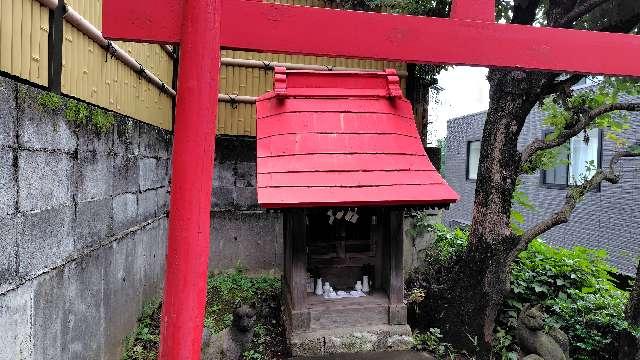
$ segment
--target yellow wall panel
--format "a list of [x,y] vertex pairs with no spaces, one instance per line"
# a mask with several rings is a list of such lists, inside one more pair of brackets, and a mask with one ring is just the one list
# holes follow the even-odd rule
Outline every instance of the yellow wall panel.
[[0,70],[20,77],[41,85],[48,85],[48,43],[49,21],[49,10],[34,0],[0,0]]
[[[62,89],[64,93],[157,126],[171,130],[172,112],[172,99],[153,86],[119,61],[107,57],[103,49],[68,23],[64,21],[63,30]],[[43,7],[35,0],[0,0],[0,69],[43,85],[47,85],[47,62],[49,10]],[[391,67],[400,70],[406,70],[405,64],[379,61],[223,50],[222,57],[229,58],[300,64],[307,64],[381,70]],[[233,95],[259,96],[271,90],[273,71],[267,69],[224,65],[220,70],[220,93]],[[158,45],[117,42],[115,43],[170,87],[173,81],[173,61]],[[219,134],[256,136],[255,106],[250,104],[235,104],[220,102],[217,127]],[[66,0],[68,4],[99,30],[102,26],[101,8],[103,0]],[[334,2],[327,0],[265,0],[265,1],[308,6],[334,7]]]
[[[400,71],[406,71],[406,64],[401,63],[370,60],[349,59],[278,54],[227,50],[221,50],[221,57],[228,58],[263,61],[268,64],[269,62],[346,67],[357,69],[368,69],[383,70],[389,68],[394,68]],[[269,69],[222,65],[220,76],[220,93],[229,95],[252,96],[256,97],[264,94],[272,89],[273,71]],[[255,105],[247,104],[231,104],[222,100],[219,105],[217,128],[218,134],[255,136],[256,132],[255,124],[256,118]],[[405,82],[403,78],[400,85],[405,89]]]
[[[372,69],[383,70],[387,68],[393,68],[406,72],[406,64],[394,62],[309,56],[266,53],[226,50],[222,50],[220,55],[224,58],[228,58],[252,60],[258,60],[266,62],[273,62],[344,67],[364,69]],[[220,76],[220,93],[224,94],[246,96],[260,96],[272,89],[272,83],[273,71],[265,69],[222,65]],[[249,104],[233,104],[226,102],[219,102],[217,129],[218,134],[256,136],[256,120],[255,105]],[[267,2],[271,2],[295,5],[325,7],[335,7],[335,2],[328,0],[263,0]],[[400,83],[405,89],[405,79]]]
[[[165,129],[172,129],[172,99],[118,60],[112,58],[99,46],[66,21],[63,26],[64,30],[62,79],[62,92],[67,94]],[[158,45],[121,42],[114,43],[125,51],[171,88],[173,77],[173,61]],[[97,28],[101,29],[102,18],[101,14],[102,0],[66,0],[69,5]]]

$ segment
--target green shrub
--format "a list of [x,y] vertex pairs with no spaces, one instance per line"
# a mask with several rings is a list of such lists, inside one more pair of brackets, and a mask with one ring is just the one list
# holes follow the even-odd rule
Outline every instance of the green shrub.
[[66,119],[75,124],[82,125],[86,124],[87,120],[90,115],[90,111],[87,105],[76,100],[70,99],[67,103],[64,114],[65,114]]
[[[244,354],[244,359],[257,360],[265,360],[285,358],[287,353],[284,329],[280,320],[280,278],[271,274],[266,274],[253,277],[246,274],[244,270],[238,268],[232,271],[209,276],[207,287],[207,298],[204,325],[216,334],[231,324],[233,310],[237,301],[255,306],[257,314],[253,341],[248,351]],[[157,359],[159,344],[160,310],[160,301],[147,305],[138,320],[138,325],[136,329],[125,341],[125,351],[122,360],[148,360]]]
[[432,353],[438,359],[456,359],[456,354],[450,343],[443,342],[443,337],[439,329],[435,328],[430,328],[428,331],[423,333],[419,332],[414,333],[413,338],[413,349],[419,351],[427,351]]
[[432,259],[442,262],[447,262],[464,251],[468,244],[468,238],[469,234],[467,230],[457,228],[454,230],[449,230],[444,224],[430,224],[430,230],[434,232],[436,237],[430,252]]
[[[616,358],[619,335],[630,328],[624,317],[624,308],[628,300],[628,293],[616,287],[612,275],[616,270],[606,262],[607,254],[604,250],[592,250],[582,247],[568,249],[551,246],[540,240],[535,240],[517,258],[511,269],[511,289],[498,316],[494,333],[494,349],[496,357],[505,360],[517,359],[519,349],[514,335],[518,316],[525,304],[542,304],[547,315],[547,326],[557,326],[569,336],[572,359],[584,360],[589,359],[607,360]],[[414,289],[409,288],[409,294],[417,294],[421,287],[425,287],[425,296],[429,297],[429,286],[436,278],[448,273],[447,268],[453,265],[453,260],[466,249],[468,242],[468,232],[460,229],[450,230],[442,225],[428,225],[427,229],[435,233],[436,238],[432,246],[427,250],[424,264],[416,272],[418,286]],[[421,334],[417,337],[419,343],[431,344],[428,340],[435,334],[427,335]]]
[[128,336],[125,340],[123,360],[153,360],[157,359],[158,353],[158,348],[160,337],[160,326],[161,302],[158,300],[153,300],[145,305],[141,314],[138,319],[138,324],[133,333]]
[[59,95],[50,92],[46,92],[41,95],[38,99],[38,103],[41,108],[45,111],[52,112],[56,112],[62,108],[63,104],[63,98]]
[[112,127],[115,123],[115,119],[112,113],[105,111],[101,109],[95,109],[93,112],[91,120],[92,120],[92,124],[96,129],[99,133],[104,134],[108,132]]
[[520,254],[513,266],[511,274],[511,291],[498,318],[496,332],[496,348],[503,353],[517,350],[512,341],[513,331],[517,325],[517,317],[524,304],[542,304],[548,316],[546,325],[560,327],[570,338],[570,353],[573,359],[616,359],[617,340],[622,331],[629,327],[624,318],[624,307],[628,299],[628,294],[616,287],[610,274],[616,270],[606,262],[607,252],[577,247],[570,249],[552,247],[539,240],[534,240],[527,249]]

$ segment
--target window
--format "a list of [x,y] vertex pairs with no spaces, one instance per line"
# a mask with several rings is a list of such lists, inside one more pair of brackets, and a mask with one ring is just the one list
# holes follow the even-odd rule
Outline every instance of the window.
[[570,148],[569,185],[579,185],[593,176],[599,166],[599,156],[600,148],[599,129],[595,128],[588,131],[586,135],[581,134],[571,139]]
[[543,184],[547,185],[550,187],[566,187],[568,183],[568,166],[569,156],[568,151],[564,150],[559,155],[559,160],[565,160],[567,163],[560,164],[554,168],[548,170],[544,170],[542,175],[543,179]]
[[481,142],[479,141],[471,141],[467,143],[467,179],[472,180],[477,180],[477,174],[479,163],[480,152]]
[[560,160],[566,160],[566,163],[561,164],[552,169],[542,171],[542,180],[543,184],[549,187],[565,187],[568,185],[578,185],[582,183],[593,175],[599,166],[600,146],[600,133],[598,128],[587,131],[587,135],[581,134],[571,139],[567,147],[568,151],[563,149],[560,154]]

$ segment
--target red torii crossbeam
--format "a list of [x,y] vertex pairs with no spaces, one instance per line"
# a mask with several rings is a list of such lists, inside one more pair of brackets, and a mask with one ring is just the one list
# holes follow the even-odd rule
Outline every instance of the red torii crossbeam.
[[640,36],[494,23],[495,0],[453,0],[451,19],[382,14],[270,4],[254,0],[103,0],[103,31],[106,38],[144,42],[177,43],[181,44],[172,165],[172,185],[169,220],[169,235],[161,328],[160,359],[185,360],[199,359],[205,303],[209,248],[210,205],[221,47],[309,55],[363,58],[420,63],[460,64],[612,75],[640,76]]

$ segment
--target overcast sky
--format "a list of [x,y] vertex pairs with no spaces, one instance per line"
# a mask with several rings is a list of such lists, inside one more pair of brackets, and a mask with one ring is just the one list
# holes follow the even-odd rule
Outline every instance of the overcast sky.
[[434,123],[431,126],[430,142],[433,139],[438,139],[446,136],[446,126],[447,120],[464,115],[487,110],[488,106],[489,86],[486,79],[487,73],[487,68],[457,66],[443,72],[438,76],[439,84],[443,89],[436,97],[432,96],[429,112],[429,121]]

